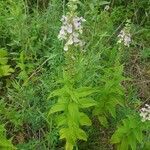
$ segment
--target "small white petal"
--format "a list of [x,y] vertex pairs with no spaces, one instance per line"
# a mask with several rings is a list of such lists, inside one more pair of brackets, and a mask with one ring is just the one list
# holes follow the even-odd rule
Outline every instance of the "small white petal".
[[69,45],[65,44],[64,49],[64,51],[68,51],[68,46]]
[[72,33],[73,30],[72,25],[68,25],[67,27],[67,31],[68,33]]

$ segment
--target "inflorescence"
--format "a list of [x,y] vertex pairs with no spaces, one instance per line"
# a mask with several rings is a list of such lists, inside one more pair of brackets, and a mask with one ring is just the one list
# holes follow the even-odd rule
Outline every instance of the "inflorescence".
[[62,21],[62,26],[58,36],[58,39],[61,40],[65,41],[64,51],[68,51],[68,47],[71,45],[79,46],[83,46],[84,44],[82,40],[80,38],[81,33],[82,35],[83,30],[82,23],[86,21],[85,20],[83,17],[74,16],[70,16],[69,15],[65,16],[62,16],[61,23]]
[[140,111],[140,115],[142,118],[142,122],[144,122],[148,120],[150,121],[150,105],[146,104],[145,103],[145,107],[141,108]]
[[80,1],[77,0],[70,0],[68,3],[68,5],[69,11],[68,11],[66,16],[63,15],[61,19],[62,24],[58,37],[58,39],[63,41],[65,42],[64,45],[64,50],[67,51],[68,51],[69,47],[70,46],[72,45],[77,47],[77,46],[81,47],[85,44],[84,43],[81,39],[80,37],[83,32],[83,30],[82,23],[86,21],[83,17],[78,17],[76,11],[78,2]]
[[126,46],[129,47],[131,43],[131,35],[125,28],[121,30],[118,36],[119,40],[118,39],[118,43],[122,43]]

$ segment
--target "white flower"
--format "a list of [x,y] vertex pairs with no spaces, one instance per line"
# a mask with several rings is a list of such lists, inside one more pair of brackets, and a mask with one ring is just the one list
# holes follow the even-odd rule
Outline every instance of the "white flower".
[[73,40],[74,43],[79,43],[81,41],[76,37],[74,37]]
[[108,6],[107,4],[104,8],[105,11],[108,11],[110,8],[109,4]]
[[79,17],[75,17],[74,19],[73,17],[73,22],[75,29],[76,29],[80,28],[81,24],[80,19]]
[[142,119],[141,120],[142,122],[149,121],[150,121],[150,105],[146,104],[145,103],[145,107],[141,108],[140,111],[140,115]]
[[64,22],[64,25],[66,23],[68,18],[67,17],[63,15],[61,19],[61,22]]
[[130,33],[125,30],[125,28],[121,30],[118,36],[118,43],[122,43],[126,46],[129,47],[131,43],[131,37]]
[[68,15],[64,16],[63,15],[61,19],[62,25],[62,26],[59,33],[58,38],[60,40],[66,41],[65,42],[64,50],[66,51],[68,50],[70,45],[79,46],[83,46],[83,43],[81,39],[80,38],[81,33],[82,35],[83,30],[82,23],[86,21],[83,17],[74,16]]
[[124,45],[129,47],[130,43],[131,43],[131,39],[130,35],[126,35],[124,38]]
[[68,33],[72,33],[73,31],[72,23],[71,25],[70,23],[67,27],[67,29],[66,29]]
[[64,51],[68,51],[68,46],[69,45],[65,44],[64,49]]

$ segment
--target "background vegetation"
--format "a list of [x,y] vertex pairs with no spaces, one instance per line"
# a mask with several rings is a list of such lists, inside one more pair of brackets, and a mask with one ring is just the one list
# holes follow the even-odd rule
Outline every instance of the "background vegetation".
[[[20,150],[59,150],[64,149],[64,140],[59,140],[59,129],[56,127],[55,116],[48,116],[48,112],[56,102],[56,99],[52,100],[47,98],[53,91],[60,87],[59,80],[63,75],[62,69],[64,64],[64,52],[62,43],[57,38],[61,25],[60,19],[66,11],[66,6],[67,0],[1,0],[0,5],[0,149],[5,150],[18,148]],[[86,113],[92,121],[92,127],[83,127],[88,136],[87,142],[79,141],[75,148],[81,150],[107,150],[116,149],[116,145],[112,144],[120,143],[113,137],[117,136],[114,133],[120,123],[124,129],[126,124],[122,125],[122,121],[127,122],[129,130],[136,128],[137,122],[133,116],[136,116],[139,109],[145,105],[150,103],[150,20],[150,0],[113,0],[109,1],[97,0],[81,0],[78,9],[79,15],[86,19],[84,26],[83,38],[86,43],[84,50],[76,65],[76,69],[78,74],[74,80],[77,86],[83,86],[100,87],[102,92],[93,96],[95,101],[104,100],[99,102],[112,101],[108,110],[104,112],[107,115],[96,117],[102,112],[99,112],[100,107],[91,109],[85,109]],[[122,28],[124,27],[128,20],[131,30],[132,42],[130,47],[121,46],[121,51],[118,51],[117,36]],[[135,141],[137,148],[133,147],[134,143],[129,143],[131,149],[144,150],[148,150],[150,146],[149,130],[142,132],[144,136]],[[119,99],[123,103],[123,107],[113,102],[114,97]],[[113,86],[113,92],[103,91],[109,87]],[[109,9],[105,10],[106,5],[109,5]],[[130,136],[133,142],[134,137]],[[101,107],[104,104],[100,103]]]

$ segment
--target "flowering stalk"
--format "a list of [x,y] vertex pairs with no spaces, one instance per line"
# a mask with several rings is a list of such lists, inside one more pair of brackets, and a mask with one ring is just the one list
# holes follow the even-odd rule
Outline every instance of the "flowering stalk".
[[77,5],[79,1],[77,0],[70,0],[68,3],[68,10],[67,14],[62,16],[61,20],[62,24],[58,37],[58,39],[64,42],[64,47],[65,55],[66,69],[70,75],[75,73],[72,72],[76,71],[74,69],[74,65],[76,57],[76,54],[78,54],[82,51],[77,50],[80,49],[83,47],[84,43],[81,39],[81,38],[83,31],[82,23],[86,21],[83,17],[78,17],[77,11]]
[[85,87],[75,88],[73,83],[69,80],[71,80],[74,78],[75,72],[75,67],[74,63],[77,61],[76,58],[80,53],[80,49],[84,44],[82,40],[81,41],[81,37],[83,30],[82,24],[86,20],[82,17],[78,17],[77,14],[77,6],[78,0],[70,0],[68,3],[68,10],[69,10],[65,17],[63,15],[61,20],[62,24],[58,37],[58,39],[63,41],[64,43],[65,63],[66,61],[65,70],[63,76],[64,80],[63,81],[63,87],[52,92],[49,98],[54,97],[58,97],[57,103],[53,105],[49,113],[50,114],[58,112],[60,113],[56,116],[56,121],[59,128],[60,139],[65,139],[66,141],[65,149],[68,150],[73,150],[73,148],[78,140],[82,140],[86,141],[87,140],[87,136],[84,130],[82,130],[81,126],[86,125],[86,126],[90,126],[91,125],[91,121],[88,116],[84,113],[81,111],[85,108],[88,108],[96,105],[96,102],[92,99],[87,97],[91,94],[95,92],[92,88],[88,87]]
[[127,21],[126,25],[125,26],[120,32],[118,36],[118,40],[119,38],[118,43],[121,43],[125,46],[129,47],[131,43],[131,39],[130,28],[130,21]]

